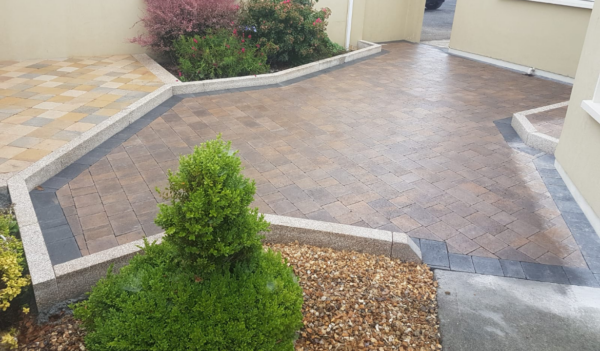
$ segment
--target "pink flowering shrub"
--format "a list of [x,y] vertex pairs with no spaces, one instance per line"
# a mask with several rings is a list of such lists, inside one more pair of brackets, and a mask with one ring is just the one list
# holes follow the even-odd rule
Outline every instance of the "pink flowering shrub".
[[240,21],[248,33],[258,38],[258,43],[268,49],[269,62],[274,64],[281,63],[285,65],[297,65],[332,56],[345,51],[342,47],[331,42],[326,33],[327,21],[332,12],[327,7],[316,11],[313,0],[245,0],[243,4]]
[[181,36],[175,43],[175,54],[178,59],[179,79],[183,81],[190,81],[260,74],[268,72],[267,56],[260,44],[253,40],[252,35],[241,34],[236,30],[221,29],[217,31],[210,30],[203,36],[198,35],[191,37]]
[[202,34],[211,29],[231,28],[238,12],[239,6],[235,4],[235,0],[145,0],[147,7],[146,14],[141,20],[148,33],[131,39],[129,41],[151,48],[154,52],[172,54],[174,41],[183,35],[190,36]]

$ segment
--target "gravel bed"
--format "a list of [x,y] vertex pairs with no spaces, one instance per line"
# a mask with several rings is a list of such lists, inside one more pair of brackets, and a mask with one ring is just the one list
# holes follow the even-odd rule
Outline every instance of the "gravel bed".
[[304,326],[296,343],[296,351],[319,350],[441,350],[437,313],[436,290],[437,284],[434,280],[432,271],[424,264],[405,263],[382,256],[376,256],[349,251],[340,251],[295,244],[288,245],[272,245],[273,249],[280,251],[293,267],[304,291],[304,303],[303,308]]
[[[424,264],[405,263],[385,257],[295,244],[278,245],[268,245],[282,254],[294,270],[304,291],[303,320],[304,326],[296,343],[296,351],[321,350],[399,350],[408,351],[441,350],[437,313],[436,290],[437,284],[434,280],[432,271]],[[80,323],[67,314],[56,316],[52,322],[38,327],[31,318],[21,323],[20,350],[56,350],[60,351],[85,350],[83,342],[84,331],[78,328]]]

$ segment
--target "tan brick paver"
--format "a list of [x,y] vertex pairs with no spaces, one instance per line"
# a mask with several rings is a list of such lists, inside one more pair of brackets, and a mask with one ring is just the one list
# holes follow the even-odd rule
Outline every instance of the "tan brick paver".
[[98,57],[0,62],[0,173],[17,172],[27,167],[79,135],[123,109],[163,84],[160,80],[133,57],[128,54],[106,57]]
[[246,175],[257,181],[255,204],[263,212],[405,232],[414,237],[447,241],[450,252],[573,266],[586,266],[580,252],[532,162],[533,157],[510,148],[493,124],[494,120],[510,117],[513,113],[566,100],[570,92],[569,86],[521,75],[495,67],[448,55],[432,47],[405,43],[385,45],[387,54],[284,87],[188,98],[160,117],[60,190],[63,204],[84,255],[162,231],[153,224],[160,199],[154,189],[165,186],[167,169],[177,169],[177,155],[190,153],[192,147],[221,133],[224,139],[232,141],[244,163]]

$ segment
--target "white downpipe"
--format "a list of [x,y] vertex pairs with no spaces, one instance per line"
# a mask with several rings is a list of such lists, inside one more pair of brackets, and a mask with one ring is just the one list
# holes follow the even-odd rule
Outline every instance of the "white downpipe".
[[350,42],[351,30],[352,26],[353,6],[354,0],[348,0],[348,7],[347,22],[346,35],[345,46],[346,50],[349,50]]

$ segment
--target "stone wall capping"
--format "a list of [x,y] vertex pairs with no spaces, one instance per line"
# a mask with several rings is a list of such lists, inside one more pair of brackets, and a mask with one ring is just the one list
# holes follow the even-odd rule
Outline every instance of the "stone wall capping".
[[526,145],[549,154],[553,154],[558,144],[558,139],[539,132],[537,130],[530,122],[526,116],[563,107],[568,106],[568,101],[564,102],[515,113],[512,118],[511,125]]

